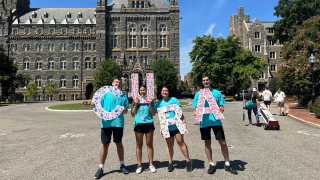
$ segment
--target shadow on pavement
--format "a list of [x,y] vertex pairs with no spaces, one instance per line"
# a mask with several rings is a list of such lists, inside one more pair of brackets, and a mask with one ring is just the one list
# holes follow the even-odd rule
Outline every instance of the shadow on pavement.
[[[245,166],[246,165],[249,163],[239,160],[233,160],[235,161],[230,161],[230,163],[235,170],[240,171],[244,171],[246,169]],[[224,169],[225,161],[218,161],[216,165],[216,169]]]

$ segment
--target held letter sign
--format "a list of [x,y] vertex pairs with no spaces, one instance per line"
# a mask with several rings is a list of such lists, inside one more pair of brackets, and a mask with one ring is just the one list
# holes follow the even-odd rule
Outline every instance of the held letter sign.
[[123,93],[118,89],[112,86],[105,86],[96,91],[95,93],[92,100],[94,103],[95,104],[94,111],[96,114],[98,116],[103,119],[108,120],[112,120],[118,117],[122,112],[125,108],[122,106],[117,105],[115,109],[110,112],[107,111],[103,109],[103,108],[101,105],[101,98],[107,93],[111,93],[115,95],[116,97],[116,98],[122,95]]
[[[200,92],[197,104],[196,112],[195,121],[202,121],[203,114],[208,114],[212,113],[214,116],[216,120],[223,119],[225,119],[222,113],[220,112],[219,107],[214,98],[210,90],[211,89],[201,89]],[[207,99],[209,106],[210,107],[204,107],[206,99]]]
[[139,95],[139,87],[138,78],[139,78],[138,74],[131,74],[132,88],[132,93],[133,99],[139,98],[141,104],[142,103],[148,103],[148,98],[151,99],[153,99],[154,95],[154,74],[152,73],[147,73],[147,98],[144,98]]
[[[176,125],[181,134],[185,134],[188,133],[188,132],[183,123],[181,120],[182,112],[181,108],[177,105],[176,104],[172,104],[172,105],[165,106],[163,107],[157,108],[158,113],[161,127],[161,132],[163,137],[165,138],[169,138],[170,136],[169,130],[168,127],[170,125]],[[169,112],[170,111],[174,111],[175,113],[175,117],[173,118],[167,119],[165,112]]]

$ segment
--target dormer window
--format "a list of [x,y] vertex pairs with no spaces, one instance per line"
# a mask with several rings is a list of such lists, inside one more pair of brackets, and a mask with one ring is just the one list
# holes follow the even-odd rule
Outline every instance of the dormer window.
[[44,18],[48,18],[48,13],[46,11],[43,16]]
[[96,11],[94,14],[94,18],[96,18]]
[[69,12],[68,11],[67,18],[71,18],[71,13]]
[[80,12],[79,11],[78,18],[82,18],[82,13]]
[[37,15],[34,11],[32,14],[32,18],[37,18]]

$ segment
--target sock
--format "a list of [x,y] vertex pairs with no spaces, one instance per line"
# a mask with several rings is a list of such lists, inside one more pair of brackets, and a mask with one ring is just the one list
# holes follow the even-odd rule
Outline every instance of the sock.
[[124,164],[124,161],[120,161],[120,166]]
[[103,171],[104,165],[105,164],[100,164],[99,169],[100,167]]
[[225,162],[226,167],[227,166],[230,166],[230,162]]
[[211,162],[210,165],[214,166],[214,164],[215,163]]

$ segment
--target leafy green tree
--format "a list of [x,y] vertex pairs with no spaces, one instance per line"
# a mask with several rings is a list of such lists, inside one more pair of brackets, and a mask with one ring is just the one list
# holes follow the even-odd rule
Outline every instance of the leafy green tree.
[[120,67],[115,61],[111,59],[106,59],[108,60],[104,60],[100,63],[99,68],[95,73],[93,85],[96,90],[104,86],[111,85],[114,79],[115,78],[119,77]]
[[279,18],[281,18],[275,22],[273,28],[274,26],[274,32],[273,39],[276,40],[280,40],[281,43],[288,42],[293,39],[293,37],[297,35],[297,30],[302,27],[303,21],[304,21],[320,13],[320,0],[279,0],[278,5],[274,7],[275,11],[274,15],[278,17]]
[[275,77],[271,79],[269,83],[269,90],[273,93],[271,94],[275,94],[281,86],[280,78],[279,77]]
[[191,42],[195,43],[192,50],[189,54],[191,59],[191,63],[193,63],[193,68],[191,74],[191,79],[195,86],[202,86],[202,75],[207,74],[211,76],[212,82],[212,86],[219,89],[224,91],[229,84],[233,82],[235,91],[238,92],[243,84],[249,80],[249,76],[254,79],[258,79],[261,74],[265,71],[268,64],[265,60],[261,60],[250,51],[244,49],[240,47],[239,37],[230,36],[225,39],[222,37],[216,38],[209,36],[205,35],[202,37],[197,37]]
[[42,90],[45,90],[45,94],[58,94],[60,93],[60,89],[59,91],[58,86],[56,82],[47,82],[45,85],[45,89],[42,88]]
[[152,70],[154,74],[156,87],[157,87],[157,98],[160,98],[161,88],[164,86],[168,87],[170,93],[174,93],[177,89],[178,81],[178,76],[177,78],[178,73],[177,69],[175,67],[174,63],[169,60],[165,58],[159,58],[159,59],[152,63]]
[[184,92],[186,91],[186,89],[184,81],[181,81],[181,91]]
[[316,61],[314,65],[314,71],[316,80],[315,81],[317,87],[319,85],[320,67],[320,61],[319,63],[320,55],[319,51],[320,47],[320,16],[317,16],[304,22],[302,27],[297,31],[297,35],[293,38],[293,40],[285,44],[282,49],[282,54],[284,59],[283,63],[279,65],[279,69],[278,72],[280,79],[281,84],[285,87],[311,89],[312,85],[311,76],[311,68],[308,59],[312,52],[316,58]]
[[34,83],[29,84],[26,88],[27,88],[27,95],[25,96],[30,97],[32,97],[34,101],[35,101],[37,97],[38,97],[40,93],[39,92],[38,85]]

